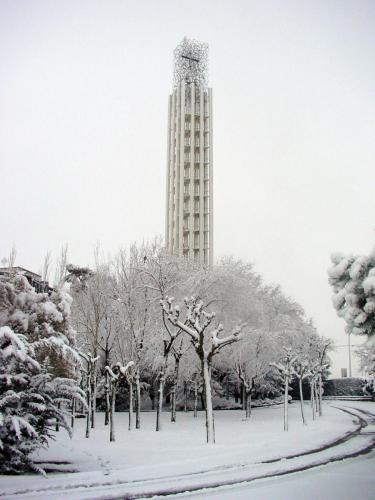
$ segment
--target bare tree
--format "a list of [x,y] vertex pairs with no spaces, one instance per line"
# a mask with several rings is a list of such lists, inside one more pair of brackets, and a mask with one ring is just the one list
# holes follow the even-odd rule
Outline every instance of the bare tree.
[[43,263],[41,271],[42,280],[46,282],[50,281],[49,280],[49,277],[51,265],[51,252],[49,251],[47,251],[44,257]]
[[17,254],[17,250],[15,245],[13,243],[13,245],[8,257],[8,267],[10,268],[14,267]]
[[86,386],[87,406],[86,429],[86,438],[90,438],[90,427],[92,427],[92,419],[94,414],[92,410],[93,406],[93,397],[95,397],[95,391],[93,391],[94,382],[96,370],[96,365],[99,359],[99,356],[94,356],[90,353],[85,354],[80,351],[79,355],[83,358],[86,363],[86,369],[82,369],[86,377]]
[[294,374],[294,370],[293,366],[295,362],[296,358],[291,348],[283,347],[284,354],[283,359],[278,363],[271,363],[271,366],[275,367],[278,372],[283,379],[284,383],[284,431],[288,431],[288,400],[289,384]]
[[[176,408],[177,390],[179,375],[181,358],[185,355],[190,348],[192,344],[186,342],[186,337],[182,334],[176,343],[175,341],[173,348],[174,368],[172,380],[171,399],[171,421],[176,423]],[[188,381],[184,380],[184,410],[186,413],[187,409],[188,385]]]
[[106,380],[109,386],[110,398],[110,442],[115,442],[115,422],[114,418],[116,399],[116,394],[117,386],[118,382],[121,377],[126,377],[127,372],[130,367],[134,365],[135,362],[131,361],[124,366],[123,366],[118,362],[111,368],[108,366],[105,367],[105,372]]
[[322,416],[323,412],[322,404],[323,386],[323,373],[329,366],[327,354],[332,348],[332,340],[321,337],[318,340],[316,344],[317,366],[317,375],[316,380],[318,408],[319,416]]
[[294,365],[293,369],[295,375],[298,380],[299,386],[300,401],[302,421],[304,425],[306,425],[306,421],[304,413],[304,408],[303,385],[303,380],[309,376],[309,364],[308,360],[304,359],[296,359]]
[[251,330],[247,336],[245,341],[239,347],[234,346],[232,356],[228,358],[226,369],[234,372],[243,387],[243,408],[245,411],[245,418],[249,419],[251,415],[251,400],[256,388],[263,384],[265,378],[270,371],[270,363],[276,358],[276,339],[274,334],[261,330]]
[[[88,268],[69,265],[67,267],[68,274],[64,279],[72,284],[72,291],[74,299],[73,306],[73,317],[76,328],[78,332],[78,344],[80,349],[84,352],[91,352],[95,358],[103,353],[105,358],[105,362],[109,362],[109,357],[115,341],[114,338],[117,332],[112,328],[114,311],[111,291],[112,287],[108,267],[104,265],[98,268],[93,272]],[[95,369],[91,376],[92,387],[91,426],[95,427],[97,381],[97,365],[95,365]]]
[[[169,255],[156,241],[154,244],[144,248],[143,264],[138,269],[144,288],[150,295],[151,304],[155,304],[157,300],[163,299],[170,291],[179,289],[195,278],[191,264],[174,256]],[[158,379],[158,396],[156,420],[156,431],[161,431],[161,418],[163,407],[164,389],[168,365],[176,339],[181,335],[182,331],[180,328],[173,329],[168,324],[166,320],[165,311],[158,309],[158,318],[154,316],[155,331],[159,334],[162,340],[162,362],[160,363]],[[173,422],[176,418],[175,403],[175,381],[172,384],[172,407],[171,416]],[[178,360],[175,364],[175,376],[178,376],[178,366],[180,357],[176,350],[175,355],[175,361],[177,356]]]
[[191,339],[196,352],[200,360],[202,376],[204,383],[204,390],[206,419],[207,441],[210,444],[215,442],[211,386],[211,370],[212,358],[225,347],[239,340],[244,324],[237,326],[229,336],[224,338],[218,337],[224,329],[222,324],[209,328],[216,314],[206,311],[202,301],[195,298],[185,299],[186,313],[186,317],[185,321],[180,321],[180,306],[173,306],[173,298],[167,297],[161,301],[161,305],[170,323],[185,332]]
[[64,284],[66,280],[67,266],[68,245],[67,244],[61,248],[60,254],[58,258],[55,271],[54,284],[55,288],[60,288]]
[[144,263],[145,249],[133,245],[128,254],[123,249],[118,254],[115,265],[115,273],[114,296],[119,308],[122,323],[123,335],[126,339],[127,344],[126,347],[128,356],[134,360],[133,378],[136,396],[136,428],[139,429],[141,425],[141,373],[144,358],[146,341],[146,336],[150,334],[152,321],[151,315],[152,307],[152,299],[149,288],[145,287],[142,278],[142,270]]

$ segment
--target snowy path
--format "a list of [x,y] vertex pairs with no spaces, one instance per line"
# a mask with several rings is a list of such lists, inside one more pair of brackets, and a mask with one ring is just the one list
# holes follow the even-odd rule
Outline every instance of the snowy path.
[[[320,427],[325,423],[331,433],[333,420],[340,431],[333,439],[328,439],[326,434],[323,442],[317,438],[309,441],[309,450],[304,446],[286,446],[285,433],[273,432],[282,444],[271,456],[265,452],[260,453],[255,446],[256,453],[247,446],[243,449],[238,445],[231,451],[227,444],[216,449],[219,455],[224,451],[227,461],[213,460],[213,456],[203,456],[197,468],[195,460],[182,460],[171,468],[155,465],[145,464],[142,471],[142,467],[124,468],[113,469],[108,459],[98,456],[99,470],[94,473],[90,472],[74,474],[54,475],[47,480],[33,477],[21,477],[17,488],[8,486],[3,490],[3,477],[0,481],[0,487],[4,492],[1,498],[68,498],[73,499],[96,498],[144,498],[156,495],[174,495],[184,491],[197,492],[199,497],[214,494],[219,498],[230,485],[246,485],[259,478],[280,476],[322,465],[367,452],[375,445],[375,412],[371,405],[350,404],[351,409],[344,404],[340,404],[345,413],[340,410],[326,407],[328,416],[321,418]],[[263,417],[268,416],[271,421],[276,412],[258,412]],[[265,430],[265,422],[259,425],[259,431]],[[260,438],[259,444],[266,448],[266,442]],[[355,414],[358,423],[354,426],[352,421]],[[241,461],[232,460],[236,456],[240,456]],[[300,432],[297,428],[295,433],[298,438]],[[203,455],[206,449],[201,447],[201,451]],[[293,441],[293,431],[289,435]],[[216,447],[211,447],[214,454]]]

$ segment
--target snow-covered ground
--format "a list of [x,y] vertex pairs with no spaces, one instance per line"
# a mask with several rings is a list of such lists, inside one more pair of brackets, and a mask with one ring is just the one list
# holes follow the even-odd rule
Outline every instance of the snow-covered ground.
[[[103,425],[103,414],[98,414],[97,427],[89,440],[84,437],[84,420],[77,420],[72,441],[61,431],[49,449],[40,453],[38,459],[43,462],[69,462],[59,465],[60,469],[75,470],[80,472],[50,474],[48,479],[38,476],[0,477],[0,498],[22,497],[27,498],[119,498],[124,495],[140,495],[165,489],[176,492],[181,487],[186,488],[216,484],[225,478],[231,483],[278,472],[305,468],[319,459],[324,461],[360,450],[374,438],[370,434],[360,435],[339,445],[321,452],[306,455],[290,460],[284,460],[268,463],[263,462],[318,449],[358,429],[358,420],[352,415],[339,410],[333,406],[355,406],[375,413],[375,403],[354,403],[336,402],[324,404],[324,416],[313,422],[310,418],[306,427],[301,423],[299,404],[293,403],[290,407],[290,432],[283,432],[282,407],[254,408],[251,421],[244,421],[242,411],[215,411],[216,445],[205,444],[204,412],[200,412],[198,418],[194,419],[192,413],[177,413],[177,423],[169,422],[169,413],[163,414],[163,430],[155,433],[155,414],[150,412],[142,414],[142,429],[129,432],[127,428],[127,413],[116,413],[116,442],[109,443],[109,428]],[[219,490],[216,495],[231,493]],[[309,417],[309,408],[306,404],[306,412]]]
[[261,480],[230,487],[225,487],[206,492],[200,491],[198,493],[184,496],[180,495],[179,498],[199,499],[203,496],[209,500],[217,499],[224,500],[243,500],[247,499],[256,500],[337,500],[374,500],[375,494],[375,451],[370,454],[336,463],[327,465],[302,472],[288,474],[287,476]]

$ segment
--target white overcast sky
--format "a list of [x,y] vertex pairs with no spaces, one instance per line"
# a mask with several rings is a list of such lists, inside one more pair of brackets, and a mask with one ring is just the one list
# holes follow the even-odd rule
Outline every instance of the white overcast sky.
[[99,240],[105,252],[164,233],[167,98],[172,86],[173,48],[186,36],[210,43],[209,77],[214,96],[214,258],[229,254],[253,262],[267,282],[280,283],[286,293],[301,303],[322,333],[345,344],[344,325],[332,308],[326,272],[331,251],[368,253],[375,241],[375,2],[363,0],[195,1],[77,1],[0,0],[0,259],[7,256],[13,244],[17,245],[17,264],[37,272],[48,249],[56,256],[63,243],[68,243],[71,262],[90,265],[94,246]]

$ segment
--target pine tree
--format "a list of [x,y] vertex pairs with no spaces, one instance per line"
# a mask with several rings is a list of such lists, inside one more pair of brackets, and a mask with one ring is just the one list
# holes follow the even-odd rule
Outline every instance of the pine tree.
[[39,447],[48,445],[48,439],[52,437],[56,421],[70,433],[70,427],[64,406],[71,402],[73,397],[84,402],[84,395],[78,387],[74,377],[78,367],[78,357],[74,348],[75,333],[70,324],[70,296],[64,291],[53,292],[51,296],[43,293],[37,294],[22,275],[0,279],[0,472],[17,473],[27,470],[42,471],[32,463],[29,455]]

